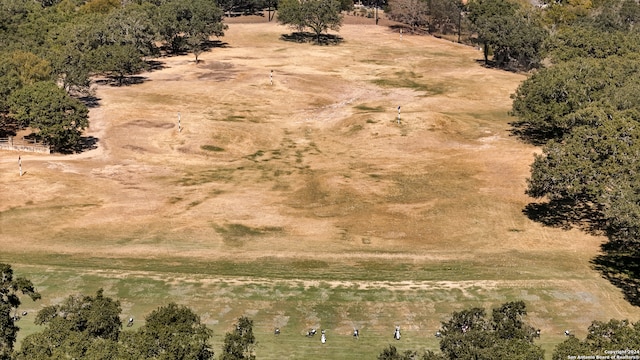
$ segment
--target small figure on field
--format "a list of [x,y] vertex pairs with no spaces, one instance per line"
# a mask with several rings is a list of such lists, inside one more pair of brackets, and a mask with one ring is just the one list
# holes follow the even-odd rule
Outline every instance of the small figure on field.
[[326,343],[326,337],[325,330],[322,330],[321,333],[321,342],[322,344]]
[[400,331],[400,326],[396,326],[394,334],[394,339],[399,340],[400,340],[401,336]]

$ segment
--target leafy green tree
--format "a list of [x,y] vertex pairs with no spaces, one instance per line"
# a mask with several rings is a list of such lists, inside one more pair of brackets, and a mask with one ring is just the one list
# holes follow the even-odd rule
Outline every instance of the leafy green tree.
[[85,13],[96,13],[107,14],[115,9],[120,8],[121,4],[120,0],[90,0],[85,3],[80,7],[79,11]]
[[122,340],[123,346],[121,353],[122,357],[142,359],[204,360],[213,359],[213,352],[210,348],[208,343],[213,333],[200,321],[200,317],[187,307],[171,303],[166,306],[160,307],[145,318],[145,323],[136,333],[124,336]]
[[524,302],[518,301],[516,302],[508,302],[497,308],[493,309],[491,322],[487,320],[483,308],[474,308],[453,313],[450,320],[442,323],[440,347],[444,355],[450,359],[471,359],[481,358],[485,359],[502,358],[536,360],[543,358],[543,350],[532,342],[537,335],[534,329],[523,321],[526,311]]
[[254,353],[255,343],[255,337],[253,333],[253,321],[243,315],[238,320],[233,331],[226,334],[223,346],[223,350],[221,356],[221,360],[239,360],[248,359],[253,360],[257,358]]
[[104,16],[97,14],[91,14],[76,18],[73,22],[66,22],[56,28],[45,55],[52,65],[53,71],[58,81],[67,92],[76,91],[82,93],[88,92],[90,81],[90,77],[96,70],[92,54],[98,47],[109,44],[110,30],[104,24]]
[[436,30],[444,34],[446,34],[450,28],[456,28],[459,34],[460,34],[462,22],[462,13],[464,5],[460,0],[428,0],[429,14],[431,22],[429,29],[431,31]]
[[610,57],[606,59],[583,59],[570,62],[564,62],[538,72],[522,83],[513,96],[512,114],[519,118],[513,123],[514,131],[526,140],[536,143],[544,143],[550,139],[560,139],[575,127],[585,125],[594,125],[603,120],[602,115],[610,116],[612,112],[633,109],[639,105],[640,89],[637,84],[640,74],[640,61],[628,58]]
[[494,340],[490,333],[490,325],[485,318],[486,314],[483,308],[473,308],[458,312],[454,312],[450,320],[442,323],[441,333],[440,348],[445,355],[451,359],[472,359],[476,356],[481,356],[489,351],[493,344]]
[[51,80],[51,67],[47,61],[30,52],[17,50],[3,54],[0,53],[0,113],[8,111],[8,104],[6,100],[11,93],[26,85],[30,85],[39,81]]
[[407,350],[401,353],[391,344],[378,355],[378,360],[412,360],[416,359],[431,360],[442,360],[446,359],[457,360],[498,359],[540,360],[544,358],[544,351],[533,342],[540,335],[531,326],[525,323],[523,319],[526,314],[526,308],[524,302],[520,301],[506,303],[497,308],[493,308],[491,320],[487,319],[485,310],[481,308],[472,308],[453,313],[450,319],[443,323],[439,332],[441,353],[426,351],[421,354],[412,350]]
[[191,4],[192,8],[192,17],[186,35],[186,43],[188,48],[194,53],[196,63],[198,63],[198,56],[204,51],[211,36],[219,37],[224,35],[224,31],[228,28],[223,22],[223,13],[216,5],[209,0],[192,0]]
[[168,0],[160,5],[157,10],[155,22],[161,39],[168,45],[172,52],[178,53],[184,50],[189,37],[194,37],[197,39],[207,39],[211,36],[223,36],[226,27],[222,22],[222,12],[217,6],[213,0]]
[[532,327],[524,322],[523,318],[527,315],[526,306],[523,301],[507,302],[498,308],[493,309],[492,314],[492,322],[494,332],[497,338],[506,340],[513,339],[517,339],[532,342],[538,336],[536,330]]
[[156,7],[148,3],[139,5],[135,3],[132,3],[127,5],[109,13],[104,20],[106,32],[111,38],[108,44],[127,45],[131,45],[138,51],[141,56],[152,56],[157,54],[158,50],[155,44],[155,30],[152,21],[152,15]]
[[330,30],[339,31],[342,24],[343,18],[341,11],[342,3],[337,0],[280,0],[278,7],[278,14],[277,19],[280,24],[288,25],[299,31],[302,31],[307,28],[311,29],[315,33],[316,42],[320,44],[321,38],[321,34]]
[[468,2],[468,17],[473,29],[477,35],[477,41],[483,45],[485,62],[488,63],[488,57],[491,51],[493,52],[493,59],[498,67],[512,67],[528,69],[539,67],[542,59],[543,44],[548,35],[543,26],[542,18],[536,10],[529,7],[525,8],[517,2],[506,0],[473,0]]
[[121,85],[126,76],[133,75],[144,69],[145,65],[138,50],[132,45],[105,45],[98,48],[91,53],[91,60],[94,65],[95,70],[108,75],[114,77],[118,80],[118,84]]
[[12,93],[9,98],[11,116],[21,124],[35,129],[40,136],[57,151],[68,151],[77,149],[81,139],[81,131],[88,126],[88,111],[85,105],[75,99],[70,97],[67,93],[52,82],[39,82],[26,86]]
[[566,360],[571,356],[575,356],[578,354],[591,354],[590,350],[587,346],[574,336],[570,336],[570,337],[555,347],[552,357],[553,360]]
[[305,14],[303,10],[303,5],[301,1],[297,0],[278,0],[278,7],[277,20],[280,24],[287,25],[299,32],[303,32],[306,27],[306,23]]
[[619,30],[611,30],[604,32],[602,30],[587,24],[578,24],[573,26],[566,26],[557,30],[546,46],[548,50],[551,60],[555,63],[566,61],[576,60],[584,58],[605,58],[616,55],[620,56],[624,56],[640,52],[640,34],[637,32],[630,32]]
[[[33,1],[0,0],[0,49],[15,50],[19,48],[33,50],[31,47],[22,47],[24,34],[22,33],[24,28],[29,26],[29,22],[35,22],[41,10],[41,6],[37,2]],[[42,28],[40,30],[46,30]],[[41,37],[42,33],[40,32]]]
[[10,264],[4,264],[0,263],[0,359],[10,359],[16,339],[19,328],[15,323],[18,318],[17,309],[21,304],[21,300],[19,294],[26,295],[34,301],[38,300],[41,296],[35,289],[31,281],[23,277],[14,278],[13,271]]
[[104,296],[102,288],[93,296],[70,296],[61,304],[48,306],[39,311],[36,317],[35,324],[47,326],[44,331],[27,336],[24,340],[21,348],[17,355],[17,359],[88,358],[110,359],[115,357],[107,354],[107,350],[113,350],[113,354],[117,354],[118,340],[122,326],[120,318],[121,308],[119,302]]
[[587,17],[592,9],[593,5],[591,0],[564,0],[558,1],[554,0],[545,1],[547,7],[544,12],[545,20],[549,25],[559,27],[567,25],[571,25]]
[[38,325],[46,325],[46,326],[59,324],[72,331],[85,333],[90,337],[114,340],[118,339],[122,326],[120,318],[121,307],[119,302],[105,296],[103,289],[99,289],[94,296],[84,296],[78,295],[70,296],[61,304],[48,306],[44,308],[37,314],[35,322]]
[[[617,320],[613,319],[608,322],[595,321],[588,327],[588,334],[584,341],[572,336],[555,347],[552,359],[556,360],[565,359],[571,355],[583,355],[587,354],[595,356],[598,355],[603,356],[610,355],[613,359],[615,355],[608,353],[605,351],[616,350],[626,351],[626,349],[635,350],[640,347],[640,322],[633,324],[626,320]],[[615,354],[621,356],[630,355],[625,353]]]
[[[635,189],[640,185],[640,177],[635,170],[639,167],[638,158],[640,154],[640,130],[638,126],[639,115],[634,112],[620,112],[611,114],[603,113],[595,116],[596,126],[583,126],[576,128],[560,141],[550,141],[543,149],[543,154],[535,157],[528,185],[527,194],[539,198],[544,197],[553,202],[567,202],[577,221],[596,221],[604,224],[609,234],[618,240],[635,242],[640,232],[640,197]],[[571,216],[564,214],[565,219]]]

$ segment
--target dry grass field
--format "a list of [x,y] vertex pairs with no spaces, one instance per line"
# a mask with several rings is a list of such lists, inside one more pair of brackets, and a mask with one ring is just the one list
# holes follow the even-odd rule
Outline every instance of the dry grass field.
[[[91,109],[88,136],[98,137],[97,148],[69,156],[21,154],[25,176],[18,177],[17,153],[0,151],[0,261],[13,264],[16,274],[29,276],[43,295],[43,301],[23,303],[29,312],[78,292],[89,294],[99,288],[122,301],[123,316],[141,319],[157,306],[173,301],[191,306],[213,330],[215,351],[236,318],[244,313],[254,319],[258,339],[257,358],[373,359],[391,340],[395,324],[403,327],[403,340],[394,344],[400,349],[438,348],[433,333],[450,312],[477,305],[489,309],[509,300],[526,300],[530,322],[543,331],[540,341],[549,354],[568,328],[583,337],[591,320],[615,318],[640,319],[637,309],[626,303],[619,291],[600,276],[590,263],[604,240],[578,231],[549,228],[528,219],[521,210],[533,200],[524,195],[529,166],[537,149],[509,136],[510,96],[525,76],[480,66],[481,51],[428,36],[402,36],[385,26],[346,24],[339,33],[344,42],[335,46],[318,46],[281,40],[291,30],[273,23],[231,23],[221,46],[203,54],[198,65],[192,55],[161,58],[161,68],[142,75],[143,83],[121,87],[99,84],[94,87],[99,104]],[[302,336],[309,327],[327,328],[328,344]],[[29,317],[20,321],[21,336],[38,330]],[[353,327],[362,329],[360,342],[350,338]],[[274,338],[271,330],[280,326],[283,335]],[[182,131],[176,126],[179,112]],[[401,105],[401,123],[396,120]]]

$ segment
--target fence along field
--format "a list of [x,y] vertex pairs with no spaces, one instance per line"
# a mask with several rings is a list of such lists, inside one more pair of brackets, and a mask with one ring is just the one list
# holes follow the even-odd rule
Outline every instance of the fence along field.
[[[26,176],[17,176],[14,152],[2,151],[0,181],[5,190],[0,208],[0,260],[12,264],[16,273],[30,277],[43,295],[41,303],[24,303],[29,314],[74,292],[90,293],[101,287],[122,302],[124,319],[141,319],[157,306],[173,301],[191,306],[214,331],[214,350],[240,314],[254,319],[260,359],[300,358],[343,359],[373,358],[391,341],[395,326],[402,326],[402,339],[393,343],[400,349],[437,348],[436,329],[451,312],[472,306],[493,307],[510,300],[526,300],[530,322],[543,331],[540,341],[548,351],[563,338],[567,328],[582,338],[592,319],[626,318],[637,321],[637,311],[589,265],[603,239],[577,231],[546,228],[526,218],[521,211],[531,200],[523,194],[529,166],[537,149],[508,136],[510,96],[524,76],[480,67],[481,54],[475,49],[425,36],[402,35],[379,25],[345,25],[339,34],[344,39],[338,46],[317,46],[280,40],[290,30],[272,23],[231,25],[223,40],[226,45],[201,55],[198,66],[191,55],[163,58],[163,68],[143,75],[143,83],[126,87],[96,86],[97,107],[91,109],[88,135],[98,139],[97,149],[74,155],[21,154],[30,167]],[[303,336],[311,328],[326,329],[327,344]],[[38,330],[29,317],[20,320],[21,337]],[[361,330],[357,342],[352,336],[354,326]]]
[[30,152],[37,153],[50,154],[51,150],[50,146],[43,144],[38,144],[36,140],[28,139],[14,140],[14,137],[7,137],[3,138],[0,138],[0,150],[16,151],[21,152]]

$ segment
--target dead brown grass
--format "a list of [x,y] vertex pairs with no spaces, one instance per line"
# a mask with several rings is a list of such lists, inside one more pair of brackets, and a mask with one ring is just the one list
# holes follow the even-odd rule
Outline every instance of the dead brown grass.
[[[26,175],[18,178],[15,153],[1,152],[0,246],[4,262],[23,254],[72,255],[81,263],[85,259],[165,259],[169,262],[186,257],[202,260],[312,259],[349,264],[364,259],[420,265],[444,261],[471,262],[484,268],[492,286],[532,288],[544,280],[547,287],[564,288],[569,277],[575,292],[591,296],[562,315],[585,329],[593,317],[633,317],[633,312],[615,289],[591,270],[588,261],[596,254],[602,239],[579,232],[546,228],[527,219],[521,209],[532,200],[524,195],[525,182],[536,148],[522,144],[508,135],[510,95],[525,76],[484,68],[476,62],[482,55],[472,48],[425,36],[400,36],[385,26],[345,24],[340,33],[345,42],[338,46],[318,46],[285,42],[278,38],[289,30],[273,23],[231,24],[223,41],[229,45],[201,55],[199,65],[190,56],[163,58],[164,69],[144,74],[145,83],[124,87],[96,86],[100,106],[90,110],[91,125],[86,134],[99,138],[98,149],[71,156],[21,154]],[[564,303],[532,302],[535,323],[555,331],[564,326],[549,319]],[[473,279],[473,274],[453,273],[447,286],[457,286],[455,278]],[[177,131],[177,112],[181,113],[182,132]],[[396,124],[397,106],[401,106],[401,124]],[[275,84],[269,85],[269,71],[273,70]]]

